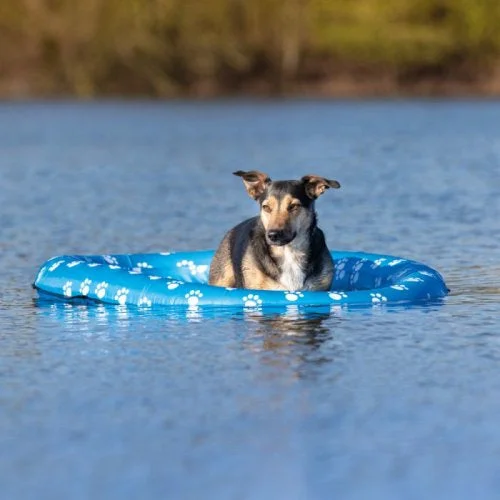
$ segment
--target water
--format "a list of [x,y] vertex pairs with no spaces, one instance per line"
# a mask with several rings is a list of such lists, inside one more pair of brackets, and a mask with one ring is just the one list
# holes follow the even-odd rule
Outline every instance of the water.
[[[239,102],[205,103],[37,103],[0,105],[0,265],[3,275],[0,297],[0,476],[3,498],[97,499],[121,498],[313,499],[334,498],[496,498],[499,487],[500,295],[500,102]],[[226,229],[256,212],[254,204],[231,171],[259,168],[277,179],[316,173],[340,180],[343,189],[327,192],[318,202],[320,221],[330,247],[401,255],[433,266],[444,275],[452,292],[444,303],[412,308],[385,308],[308,316],[224,314],[187,316],[177,311],[146,312],[113,307],[72,305],[37,301],[30,285],[40,264],[52,255],[149,252],[215,248]]]

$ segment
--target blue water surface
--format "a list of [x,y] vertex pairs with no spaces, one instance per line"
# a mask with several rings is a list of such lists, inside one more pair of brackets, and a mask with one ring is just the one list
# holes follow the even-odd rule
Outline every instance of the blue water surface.
[[[0,265],[3,277],[0,292],[0,481],[2,498],[99,499],[173,498],[178,499],[345,499],[496,498],[500,487],[500,137],[500,103],[491,101],[396,101],[360,102],[310,101],[225,101],[209,102],[0,103]],[[327,192],[317,203],[320,223],[330,248],[399,255],[425,263],[443,274],[452,293],[442,302],[422,306],[309,312],[300,308],[276,312],[221,310],[215,314],[177,309],[141,310],[119,306],[73,304],[39,299],[30,287],[40,263],[57,254],[139,253],[215,248],[226,230],[257,211],[232,171],[260,169],[277,179],[316,173],[340,180],[343,189]]]

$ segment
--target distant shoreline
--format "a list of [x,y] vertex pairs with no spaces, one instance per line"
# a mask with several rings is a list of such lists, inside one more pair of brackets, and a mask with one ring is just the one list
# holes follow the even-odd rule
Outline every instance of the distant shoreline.
[[443,79],[423,79],[417,82],[402,84],[393,79],[384,76],[368,75],[361,80],[349,74],[334,78],[327,78],[312,82],[302,81],[290,83],[280,89],[275,88],[266,81],[254,81],[242,84],[238,89],[229,89],[213,84],[197,84],[188,89],[169,92],[161,95],[128,89],[126,85],[122,89],[98,92],[83,96],[70,92],[41,89],[26,82],[13,79],[0,79],[0,100],[36,100],[40,99],[57,100],[61,99],[82,100],[113,99],[138,99],[155,100],[188,99],[201,100],[223,98],[324,98],[328,99],[427,98],[500,98],[500,76],[488,79],[480,79],[471,82]]

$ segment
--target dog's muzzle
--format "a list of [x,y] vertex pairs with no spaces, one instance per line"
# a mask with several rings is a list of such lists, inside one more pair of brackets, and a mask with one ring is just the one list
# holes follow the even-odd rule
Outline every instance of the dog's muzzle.
[[272,245],[282,246],[287,244],[291,242],[295,238],[295,234],[288,234],[282,230],[269,230],[266,234],[268,242]]

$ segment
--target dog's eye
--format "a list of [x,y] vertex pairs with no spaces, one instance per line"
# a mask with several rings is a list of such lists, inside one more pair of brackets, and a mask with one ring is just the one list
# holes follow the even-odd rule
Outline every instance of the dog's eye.
[[297,203],[289,206],[288,210],[291,212],[295,212],[299,210],[301,206],[301,205]]
[[267,213],[270,213],[272,210],[270,206],[268,205],[262,205],[262,209]]

